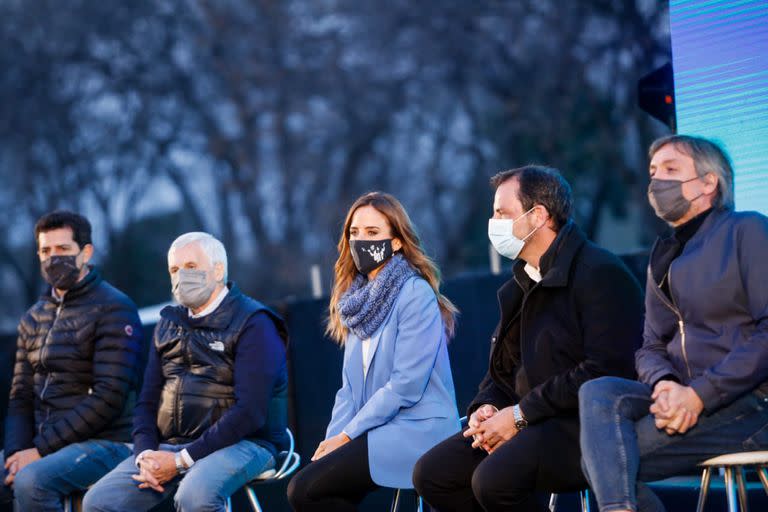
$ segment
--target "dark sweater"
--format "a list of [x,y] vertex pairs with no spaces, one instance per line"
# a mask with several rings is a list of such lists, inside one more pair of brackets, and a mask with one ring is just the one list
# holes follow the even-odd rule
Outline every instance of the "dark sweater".
[[[222,417],[187,447],[188,454],[196,461],[217,450],[236,443],[262,427],[267,417],[267,412],[275,383],[286,373],[286,354],[284,344],[273,321],[266,312],[259,312],[250,318],[235,348],[234,381],[235,405],[225,412]],[[147,449],[156,450],[161,441],[156,423],[158,406],[164,383],[160,356],[153,343],[150,350],[140,402],[141,406],[136,408],[134,439],[134,451],[136,455]],[[274,449],[269,442],[264,444],[269,448]],[[192,324],[196,319],[189,319]]]

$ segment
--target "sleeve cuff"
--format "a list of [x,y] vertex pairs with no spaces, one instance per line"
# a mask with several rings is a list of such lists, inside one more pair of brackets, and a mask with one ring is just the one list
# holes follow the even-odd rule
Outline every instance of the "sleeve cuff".
[[716,409],[720,406],[720,393],[705,376],[701,376],[690,383],[689,385],[696,393],[702,401],[704,405],[704,410],[709,413]]
[[182,450],[181,450],[180,454],[187,468],[191,468],[194,465],[195,461],[191,456],[187,450],[186,448]]
[[154,451],[149,449],[145,449],[136,456],[134,462],[137,468],[139,468],[141,460],[147,453],[152,451]]

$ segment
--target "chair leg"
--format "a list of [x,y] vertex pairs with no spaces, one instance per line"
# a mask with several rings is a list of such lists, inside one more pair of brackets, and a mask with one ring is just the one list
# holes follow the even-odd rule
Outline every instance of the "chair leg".
[[706,467],[703,471],[702,475],[700,491],[696,511],[699,512],[703,512],[710,484],[712,467]]
[[744,471],[742,466],[738,466],[734,468],[737,483],[740,512],[748,512],[748,504],[746,488],[745,484],[745,480]]
[[555,512],[557,504],[558,498],[558,494],[554,493],[553,492],[550,496],[549,504],[548,507],[550,512]]
[[252,487],[250,485],[246,485],[245,490],[252,508],[254,512],[263,512],[256,494]]
[[400,489],[396,489],[394,493],[392,502],[390,510],[390,512],[397,512],[397,511],[399,507],[399,503],[401,490]]
[[738,512],[737,496],[736,487],[734,480],[733,467],[725,467],[725,474],[726,492],[728,504],[728,512]]
[[765,466],[758,468],[757,472],[766,493],[767,495],[768,493],[768,471]]
[[589,493],[589,489],[585,489],[581,491],[580,490],[581,511],[584,512],[590,512]]

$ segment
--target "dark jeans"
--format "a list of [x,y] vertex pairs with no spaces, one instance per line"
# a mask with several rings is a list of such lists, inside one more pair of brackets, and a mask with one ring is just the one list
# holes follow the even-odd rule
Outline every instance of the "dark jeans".
[[354,439],[320,459],[309,464],[295,475],[288,486],[288,499],[293,510],[302,512],[355,511],[367,494],[379,488],[371,479],[369,466],[367,436],[364,435]]
[[643,383],[614,377],[605,377],[585,383],[580,389],[581,437],[584,469],[602,511],[622,510],[663,511],[664,507],[650,489],[641,483],[688,473],[699,473],[698,463],[715,456],[731,452],[768,449],[768,398],[758,392],[749,393],[710,415],[701,415],[696,425],[684,435],[669,435],[655,427],[654,417],[649,414],[651,388]]
[[460,432],[440,443],[419,459],[414,470],[413,479],[416,490],[431,506],[443,512],[456,511],[546,511],[545,498],[535,493],[570,492],[587,487],[581,470],[577,418],[554,418],[529,426],[489,455],[484,450],[471,448],[471,439],[465,439]]

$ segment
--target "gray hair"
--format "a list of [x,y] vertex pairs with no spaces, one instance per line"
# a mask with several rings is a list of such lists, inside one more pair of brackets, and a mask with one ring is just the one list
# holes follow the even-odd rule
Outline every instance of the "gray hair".
[[692,158],[698,176],[703,177],[710,172],[717,176],[718,182],[717,192],[714,202],[715,207],[731,210],[734,208],[734,194],[733,190],[734,174],[729,156],[718,144],[705,138],[685,135],[670,135],[654,140],[649,149],[649,159],[664,146],[671,144],[678,150]]
[[197,243],[207,256],[212,266],[220,263],[223,267],[223,281],[227,283],[228,275],[228,267],[226,250],[223,244],[217,239],[208,233],[202,232],[188,232],[176,238],[169,248],[168,257],[174,251],[193,243]]

